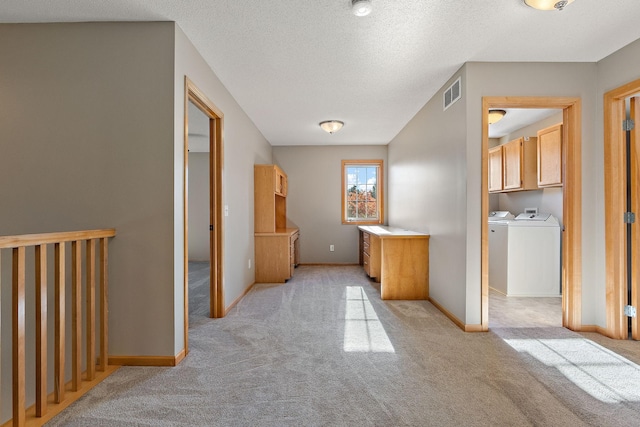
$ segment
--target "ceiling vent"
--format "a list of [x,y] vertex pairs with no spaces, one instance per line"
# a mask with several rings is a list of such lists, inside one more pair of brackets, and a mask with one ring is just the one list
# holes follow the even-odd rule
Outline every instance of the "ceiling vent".
[[458,77],[451,86],[448,87],[443,94],[443,111],[448,109],[450,106],[461,98],[461,77]]

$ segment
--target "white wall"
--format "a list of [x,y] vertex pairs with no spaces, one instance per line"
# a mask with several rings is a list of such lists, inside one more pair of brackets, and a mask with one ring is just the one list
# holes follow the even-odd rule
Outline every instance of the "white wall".
[[[173,25],[168,23],[77,23],[73,24],[34,24],[0,25],[0,56],[3,62],[0,77],[0,201],[0,235],[77,230],[115,227],[118,235],[110,242],[109,341],[111,355],[173,355],[173,198],[172,194],[173,140]],[[2,282],[2,420],[10,418],[10,346],[10,281],[4,275]],[[31,299],[28,303],[28,317],[33,314]],[[32,341],[28,337],[28,352],[32,355]]]
[[[466,303],[465,298],[467,253],[467,169],[466,102],[466,72],[464,66],[442,87],[447,88],[458,76],[462,75],[462,98],[443,112],[441,90],[424,106],[389,145],[388,152],[389,187],[388,196],[389,224],[430,234],[430,297],[436,301],[461,320],[465,321]],[[479,181],[479,174],[472,179]]]
[[[369,146],[277,146],[273,148],[274,162],[284,170],[288,177],[287,215],[289,220],[300,228],[300,263],[311,263],[357,264],[359,247],[357,226],[353,224],[341,224],[341,161],[355,159],[382,159],[384,163],[385,197],[385,207],[388,206],[387,177],[387,145]],[[332,243],[336,251],[330,252],[329,247]]]
[[188,214],[189,218],[188,225],[188,229],[189,261],[210,261],[210,236],[209,225],[210,221],[209,188],[209,153],[195,152],[189,152],[188,159]]
[[174,305],[175,333],[174,354],[178,353],[183,347],[184,294],[183,289],[183,207],[183,177],[182,172],[184,157],[184,96],[185,75],[192,81],[224,115],[224,133],[223,204],[229,207],[229,216],[223,217],[224,275],[223,280],[225,307],[235,301],[255,280],[255,271],[247,268],[248,260],[254,257],[253,184],[253,164],[258,163],[272,163],[272,149],[270,145],[220,81],[179,27],[175,24],[175,58],[174,91],[173,180],[171,186],[174,190],[174,220],[173,224],[175,245],[173,257],[174,269]]

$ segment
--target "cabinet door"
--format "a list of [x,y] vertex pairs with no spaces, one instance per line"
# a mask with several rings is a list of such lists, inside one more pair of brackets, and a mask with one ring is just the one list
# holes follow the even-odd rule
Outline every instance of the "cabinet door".
[[557,186],[562,185],[562,125],[560,124],[544,129],[538,132],[537,156],[538,176],[538,186],[542,187]]
[[503,145],[504,170],[503,171],[503,190],[511,190],[520,189],[522,185],[522,140],[521,138],[507,143]]
[[285,173],[281,169],[276,166],[274,169],[275,177],[275,193],[283,196],[287,196],[287,178]]
[[488,169],[489,173],[488,186],[489,192],[500,192],[503,188],[503,161],[502,146],[492,148],[488,150]]

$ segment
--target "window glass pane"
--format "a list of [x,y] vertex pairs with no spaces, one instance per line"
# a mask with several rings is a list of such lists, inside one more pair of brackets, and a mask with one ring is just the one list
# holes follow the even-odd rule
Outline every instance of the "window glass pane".
[[347,203],[347,218],[350,219],[356,218],[356,203],[355,201],[351,201]]
[[375,167],[368,167],[367,170],[367,184],[376,184],[377,178],[377,168]]
[[380,173],[378,161],[374,161],[369,164],[365,163],[349,164],[344,162],[345,186],[343,196],[345,199],[345,209],[343,220],[356,222],[361,221],[376,221],[381,220],[381,216],[378,211],[379,207],[378,196],[379,189],[378,176]]
[[348,167],[347,170],[347,181],[348,187],[357,183],[357,168],[353,167]]

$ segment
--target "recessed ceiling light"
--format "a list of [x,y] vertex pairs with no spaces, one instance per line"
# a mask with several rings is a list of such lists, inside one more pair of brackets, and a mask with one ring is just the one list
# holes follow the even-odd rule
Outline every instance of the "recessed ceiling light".
[[352,10],[355,15],[361,17],[370,14],[372,10],[372,6],[370,0],[352,0]]
[[524,0],[525,4],[533,8],[540,10],[563,10],[566,6],[575,0]]

